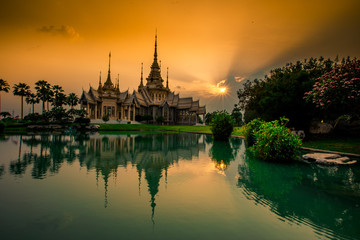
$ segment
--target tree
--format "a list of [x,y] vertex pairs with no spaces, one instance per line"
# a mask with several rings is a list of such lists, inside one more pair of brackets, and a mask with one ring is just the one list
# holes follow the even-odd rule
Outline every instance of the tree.
[[245,111],[244,118],[246,123],[255,118],[260,118],[269,121],[278,119],[282,116],[292,119],[291,126],[300,129],[308,129],[312,119],[323,113],[316,111],[314,104],[304,101],[303,97],[305,92],[310,91],[314,83],[315,79],[333,68],[338,63],[329,59],[325,60],[322,58],[319,59],[313,58],[303,60],[295,63],[287,63],[284,67],[271,70],[269,74],[263,79],[256,79],[252,81],[248,80],[244,85],[243,88],[238,90],[239,106],[240,110]]
[[236,127],[237,126],[241,126],[243,122],[242,119],[242,115],[241,110],[236,103],[234,106],[234,109],[232,110],[231,117],[234,119]]
[[352,115],[360,119],[360,60],[347,58],[339,65],[337,65],[330,71],[317,78],[315,83],[310,91],[306,92],[304,97],[308,102],[312,102],[319,109],[325,110],[333,119],[345,114]]
[[104,114],[106,115],[103,115],[102,119],[105,123],[109,121],[110,119],[108,114]]
[[2,79],[0,79],[0,91],[8,92],[10,88],[8,83],[6,83],[8,82]]
[[37,92],[37,95],[42,102],[42,113],[46,112],[45,111],[45,103],[46,101],[50,101],[52,95],[51,86],[47,81],[43,80],[40,80],[35,83],[35,88]]
[[211,113],[207,113],[205,116],[205,123],[206,125],[210,125],[212,120],[214,116],[220,113],[219,111],[215,111]]
[[74,93],[70,93],[67,97],[66,101],[68,105],[69,105],[72,110],[73,108],[73,107],[77,105],[79,100],[78,96]]
[[34,105],[40,102],[40,100],[37,96],[36,94],[29,92],[30,93],[26,96],[25,100],[27,104],[32,104],[32,112],[34,115]]
[[166,119],[162,116],[160,116],[156,118],[156,122],[161,125],[162,125],[162,124],[165,120]]
[[210,124],[211,126],[211,130],[213,134],[214,138],[214,140],[228,140],[233,130],[234,121],[232,117],[225,111],[220,111],[213,116]]
[[[8,83],[6,83],[8,82],[2,79],[0,79],[0,93],[1,91],[8,92],[10,88]],[[1,111],[1,93],[0,95],[0,113]]]
[[30,86],[25,83],[18,83],[20,84],[15,84],[13,87],[13,94],[19,96],[21,96],[21,119],[23,119],[23,98],[29,94],[30,90]]
[[12,115],[8,112],[0,112],[0,116],[5,119],[6,118],[11,116]]
[[64,95],[64,91],[61,86],[57,85],[54,85],[52,88],[52,95],[53,97],[52,102],[52,106],[57,107],[61,107],[67,102],[67,98],[65,94]]

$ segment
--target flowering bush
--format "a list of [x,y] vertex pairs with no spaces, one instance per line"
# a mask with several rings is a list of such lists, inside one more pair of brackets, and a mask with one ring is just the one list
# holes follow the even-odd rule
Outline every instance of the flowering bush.
[[313,103],[319,108],[336,110],[339,114],[352,113],[357,114],[359,110],[360,98],[360,60],[355,58],[353,59],[348,58],[347,60],[338,65],[335,65],[334,68],[317,79],[311,91],[305,93],[304,99]]

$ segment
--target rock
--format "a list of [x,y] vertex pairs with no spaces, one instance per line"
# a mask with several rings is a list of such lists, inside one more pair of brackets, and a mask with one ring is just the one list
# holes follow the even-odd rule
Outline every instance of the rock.
[[312,134],[326,134],[330,133],[333,129],[333,126],[331,124],[327,123],[317,122],[313,122],[310,127],[309,132]]
[[307,154],[303,155],[303,159],[307,161],[325,165],[352,165],[357,163],[357,161],[355,160],[350,160],[350,158],[348,157],[342,157],[342,156],[338,154],[324,153],[309,153],[311,154]]
[[292,133],[294,136],[298,136],[302,139],[306,138],[305,137],[305,133],[304,130],[293,130]]
[[89,125],[85,127],[86,129],[91,130],[98,130],[100,127],[100,125]]

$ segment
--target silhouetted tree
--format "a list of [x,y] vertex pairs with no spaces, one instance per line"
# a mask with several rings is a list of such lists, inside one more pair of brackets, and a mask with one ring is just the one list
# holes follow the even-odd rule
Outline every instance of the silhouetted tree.
[[43,80],[40,80],[35,83],[35,88],[37,92],[37,95],[42,102],[42,113],[44,113],[45,109],[45,102],[51,100],[52,93],[51,86],[47,81]]
[[52,88],[53,98],[52,102],[52,106],[57,107],[61,107],[67,102],[67,98],[65,94],[64,95],[64,91],[61,86],[57,85],[54,85]]
[[[6,83],[8,82],[2,79],[0,79],[0,93],[1,91],[8,92],[10,88],[8,83]],[[0,113],[1,111],[1,93],[0,95]]]
[[234,119],[236,127],[237,126],[241,126],[243,121],[242,120],[242,115],[241,110],[236,103],[234,106],[234,109],[232,110],[231,117]]
[[25,100],[27,104],[32,104],[32,112],[34,115],[34,105],[40,102],[40,100],[37,95],[33,93],[29,93],[26,97]]
[[67,104],[71,107],[72,110],[73,108],[73,107],[77,105],[79,100],[78,96],[74,93],[70,93],[67,97],[66,100]]
[[23,99],[25,95],[26,97],[29,93],[30,86],[25,83],[18,83],[20,84],[15,84],[13,87],[13,94],[19,96],[21,96],[21,119],[23,119]]

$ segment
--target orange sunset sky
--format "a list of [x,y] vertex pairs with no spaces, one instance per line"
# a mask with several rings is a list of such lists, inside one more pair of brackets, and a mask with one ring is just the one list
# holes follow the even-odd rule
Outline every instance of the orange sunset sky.
[[[283,66],[286,62],[321,56],[328,57],[343,56],[360,57],[360,0],[308,0],[300,1],[278,0],[172,0],[106,0],[102,1],[86,0],[0,0],[0,77],[12,85],[21,82],[29,84],[33,90],[35,82],[42,79],[54,84],[62,85],[66,93],[74,92],[80,96],[82,89],[88,90],[89,84],[97,88],[100,70],[104,81],[108,68],[108,55],[111,50],[111,76],[114,83],[119,73],[120,91],[137,89],[140,79],[141,62],[144,62],[144,77],[148,76],[153,58],[155,28],[158,33],[158,54],[162,64],[162,76],[166,80],[166,68],[169,67],[169,86],[172,91],[179,92],[182,97],[192,96],[200,101],[201,105],[206,104],[208,112],[224,108],[230,110],[237,101],[236,90],[241,87],[241,80],[264,76],[271,68]],[[20,98],[8,93],[1,92],[2,111],[20,113]],[[219,82],[226,86],[229,90],[223,102],[218,90]],[[24,105],[24,114],[30,113],[30,105]]]

